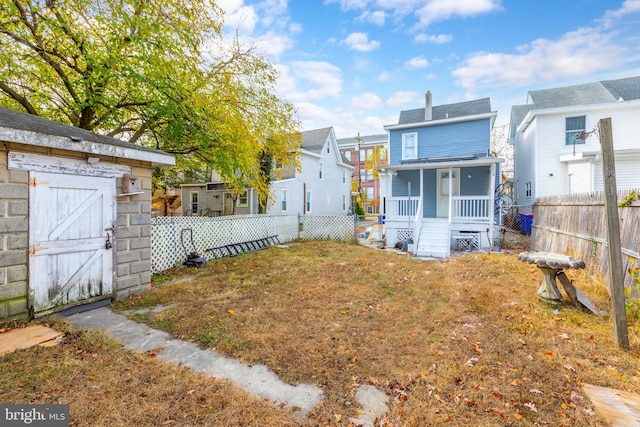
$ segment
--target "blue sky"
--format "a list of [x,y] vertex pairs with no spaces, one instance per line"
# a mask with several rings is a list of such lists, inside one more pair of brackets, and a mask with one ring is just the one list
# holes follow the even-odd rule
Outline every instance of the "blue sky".
[[498,111],[497,126],[508,123],[511,105],[525,104],[527,91],[640,75],[640,0],[538,0],[534,1],[506,0],[218,0],[218,4],[226,11],[225,31],[239,34],[244,43],[252,43],[279,69],[278,94],[295,105],[304,131],[333,125],[338,138],[384,133],[383,125],[396,124],[400,110],[424,107],[424,93],[431,90],[434,105],[490,97],[493,110]]

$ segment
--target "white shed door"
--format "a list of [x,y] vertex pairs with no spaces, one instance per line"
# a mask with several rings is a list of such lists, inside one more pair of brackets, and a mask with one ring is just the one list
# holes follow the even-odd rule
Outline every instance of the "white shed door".
[[113,277],[113,249],[106,249],[107,235],[113,241],[112,228],[114,224],[115,192],[115,179],[107,178],[32,172],[30,176],[29,247],[29,278],[30,294],[35,313],[61,306],[70,306],[111,294]]

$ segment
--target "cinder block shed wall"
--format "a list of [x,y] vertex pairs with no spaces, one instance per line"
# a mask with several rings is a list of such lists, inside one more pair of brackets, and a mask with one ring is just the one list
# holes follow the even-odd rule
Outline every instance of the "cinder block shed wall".
[[28,171],[10,171],[7,167],[7,153],[4,149],[0,154],[0,310],[0,318],[16,317],[22,314],[27,315],[28,273],[27,259],[28,241]]
[[[8,170],[7,163],[9,151],[22,151],[71,158],[84,158],[84,154],[61,150],[54,150],[0,141],[0,213],[0,319],[28,317],[28,225],[29,172],[25,171]],[[121,299],[141,292],[149,288],[151,277],[151,256],[150,229],[151,207],[151,164],[127,159],[101,157],[101,161],[128,165],[132,167],[132,176],[139,178],[139,189],[144,193],[117,197],[115,244],[116,256],[114,264],[115,271],[114,298]],[[116,181],[116,194],[122,194],[122,179]]]

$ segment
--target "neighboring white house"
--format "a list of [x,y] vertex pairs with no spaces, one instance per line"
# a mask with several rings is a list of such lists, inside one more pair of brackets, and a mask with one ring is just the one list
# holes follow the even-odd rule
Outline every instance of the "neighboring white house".
[[640,77],[626,78],[551,89],[529,91],[526,104],[511,107],[510,143],[514,145],[514,174],[516,203],[520,205],[530,205],[539,197],[598,191],[603,190],[601,149],[597,132],[592,133],[587,139],[576,138],[582,131],[590,132],[595,129],[600,119],[611,117],[617,186],[619,190],[640,188],[640,96]]
[[340,152],[333,127],[319,129],[301,132],[302,140],[300,164],[301,172],[292,172],[281,180],[271,181],[271,192],[275,203],[269,206],[267,213],[272,214],[333,215],[347,214],[351,212],[351,175],[354,168],[351,164]]

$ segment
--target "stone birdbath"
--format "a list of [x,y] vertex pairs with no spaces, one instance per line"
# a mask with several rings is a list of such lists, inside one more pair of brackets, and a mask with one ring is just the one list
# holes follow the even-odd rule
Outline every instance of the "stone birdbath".
[[580,269],[585,268],[585,264],[582,259],[560,254],[549,252],[521,252],[518,257],[521,261],[536,265],[543,272],[543,281],[537,292],[540,297],[554,302],[561,301],[562,297],[558,289],[556,281],[556,276],[562,273],[566,269]]

